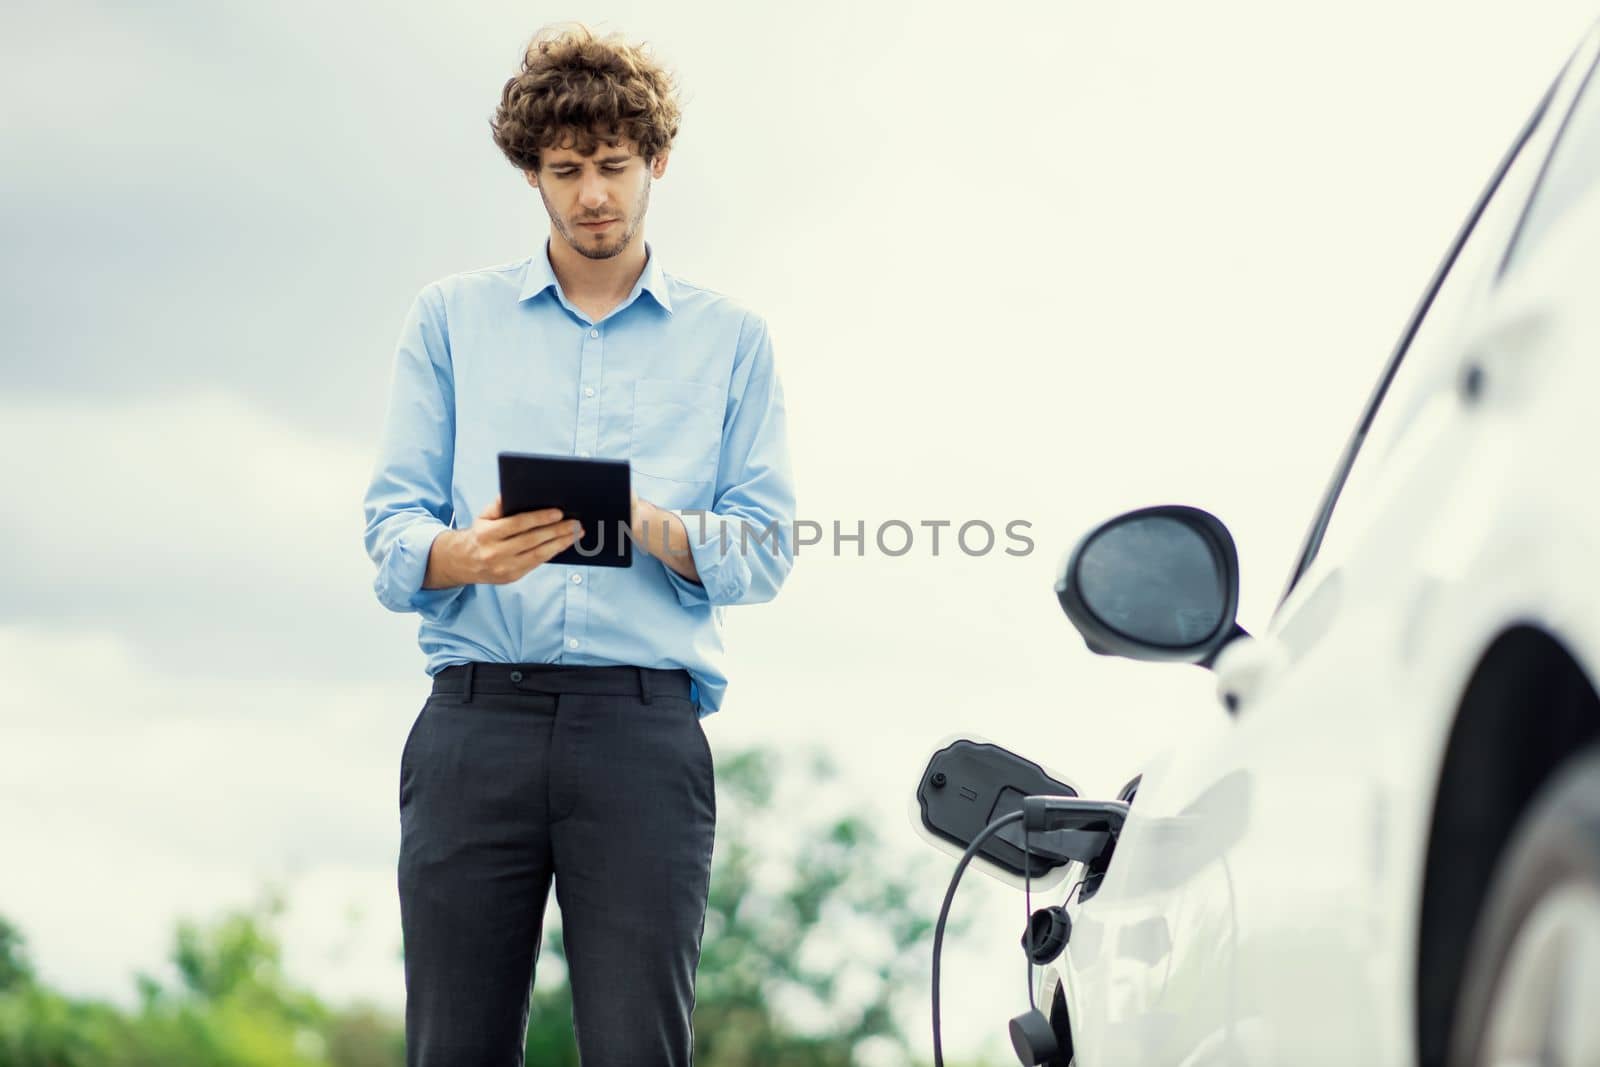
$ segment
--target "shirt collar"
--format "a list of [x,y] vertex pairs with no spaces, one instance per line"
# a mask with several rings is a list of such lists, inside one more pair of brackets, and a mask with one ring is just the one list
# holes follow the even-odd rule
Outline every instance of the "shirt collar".
[[[624,308],[632,304],[641,292],[647,292],[668,314],[672,312],[666,275],[651,244],[647,240],[644,245],[647,255],[646,264],[632,290],[618,307]],[[564,305],[571,307],[562,290],[549,259],[548,238],[540,252],[530,257],[525,272],[519,300],[526,300],[541,294],[547,289],[554,288],[558,297]]]

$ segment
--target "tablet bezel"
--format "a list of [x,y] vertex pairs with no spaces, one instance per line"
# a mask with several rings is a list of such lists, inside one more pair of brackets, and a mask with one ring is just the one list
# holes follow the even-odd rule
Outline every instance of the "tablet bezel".
[[[633,562],[631,530],[631,466],[627,460],[507,451],[498,454],[502,514],[506,516],[549,507],[560,508],[566,519],[578,519],[585,526],[582,538],[547,562],[567,566],[629,568]],[[621,552],[615,551],[619,540]]]

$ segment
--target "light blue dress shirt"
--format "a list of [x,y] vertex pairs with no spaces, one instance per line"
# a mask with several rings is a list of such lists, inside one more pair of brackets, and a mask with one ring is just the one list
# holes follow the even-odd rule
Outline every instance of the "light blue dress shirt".
[[[366,550],[378,568],[373,588],[384,607],[421,616],[418,638],[428,674],[467,661],[625,665],[687,669],[701,718],[720,709],[727,684],[721,628],[724,607],[774,598],[792,566],[795,498],[782,389],[766,322],[734,300],[665,273],[648,242],[646,266],[629,296],[595,322],[564,295],[544,250],[523,261],[450,276],[423,287],[399,337],[383,441],[364,500]],[[541,565],[516,582],[422,590],[431,543],[443,529],[468,527],[499,492],[497,454],[503,450],[628,459],[637,495],[684,517],[700,582],[688,581],[636,546],[630,568]]]

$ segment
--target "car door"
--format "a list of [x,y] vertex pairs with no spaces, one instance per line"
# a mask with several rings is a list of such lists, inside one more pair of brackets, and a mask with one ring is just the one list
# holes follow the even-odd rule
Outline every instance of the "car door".
[[[1385,372],[1307,538],[1283,601],[1248,674],[1241,719],[1276,720],[1279,727],[1245,731],[1239,758],[1255,768],[1261,803],[1276,825],[1260,827],[1237,853],[1236,905],[1259,929],[1242,937],[1236,1027],[1259,1038],[1265,1052],[1319,1062],[1359,1056],[1373,1062],[1400,1062],[1416,1048],[1416,907],[1440,753],[1480,644],[1439,613],[1437,603],[1485,600],[1488,590],[1461,569],[1504,501],[1494,490],[1516,479],[1503,423],[1480,413],[1485,327],[1502,316],[1493,298],[1509,251],[1524,244],[1530,205],[1548,201],[1551,152],[1571,139],[1573,121],[1594,97],[1600,40],[1592,32],[1570,62],[1448,269],[1435,298]],[[1489,373],[1501,390],[1514,369],[1504,362]],[[1228,664],[1218,662],[1219,687],[1229,686]]]
[[[1254,1062],[1392,1062],[1413,1042],[1412,928],[1407,924],[1413,879],[1392,845],[1397,840],[1426,841],[1426,827],[1402,821],[1427,808],[1413,794],[1430,789],[1432,762],[1420,756],[1456,698],[1458,681],[1420,668],[1418,619],[1432,579],[1411,548],[1465,517],[1451,511],[1463,485],[1483,475],[1471,411],[1472,373],[1463,343],[1482,306],[1568,108],[1593,63],[1593,40],[1587,42],[1515,144],[1442,268],[1370,400],[1318,516],[1279,610],[1257,648],[1247,648],[1238,731],[1219,759],[1219,771],[1246,775],[1251,787],[1251,828],[1230,856],[1234,908],[1241,919],[1237,942],[1238,995],[1232,1006],[1232,1029]],[[1219,686],[1233,685],[1228,663],[1218,662]]]
[[1148,773],[1100,892],[1079,908],[1070,966],[1076,1037],[1084,1063],[1308,1063],[1389,1062],[1410,1040],[1410,1001],[1396,959],[1405,953],[1382,905],[1403,888],[1385,863],[1394,826],[1390,790],[1409,773],[1403,748],[1385,742],[1412,695],[1392,660],[1405,649],[1404,614],[1390,610],[1407,591],[1368,538],[1426,520],[1448,486],[1416,480],[1416,451],[1439,444],[1438,398],[1460,390],[1456,341],[1503,253],[1558,123],[1595,51],[1592,38],[1578,53],[1516,139],[1427,288],[1358,423],[1313,522],[1284,599],[1266,631],[1218,668],[1220,683],[1236,685],[1237,713],[1218,717],[1201,742]]

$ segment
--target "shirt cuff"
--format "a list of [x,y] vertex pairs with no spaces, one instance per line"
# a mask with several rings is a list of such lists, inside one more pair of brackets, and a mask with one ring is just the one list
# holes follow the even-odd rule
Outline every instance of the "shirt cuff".
[[465,593],[467,586],[463,585],[437,589],[422,589],[433,541],[449,527],[435,521],[424,519],[413,523],[401,531],[391,546],[388,555],[375,580],[374,588],[380,602],[392,611],[403,612],[416,611],[429,618],[439,617],[451,604]]
[[681,604],[687,607],[736,603],[749,587],[752,572],[739,547],[739,524],[730,522],[709,511],[666,509],[683,521],[688,537],[688,545],[699,576],[699,582],[687,579],[663,563]]

